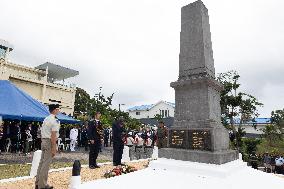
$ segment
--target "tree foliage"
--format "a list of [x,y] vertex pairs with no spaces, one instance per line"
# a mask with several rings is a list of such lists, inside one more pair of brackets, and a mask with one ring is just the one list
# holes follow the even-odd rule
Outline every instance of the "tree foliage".
[[[220,104],[221,108],[222,122],[224,126],[232,132],[233,136],[232,138],[235,146],[238,150],[242,142],[241,138],[245,135],[245,133],[241,126],[246,123],[251,122],[255,123],[255,118],[259,116],[257,108],[264,105],[258,101],[255,97],[249,94],[242,92],[240,92],[240,88],[241,84],[239,82],[240,75],[235,71],[230,71],[228,72],[219,74],[217,78],[218,81],[224,85],[224,89],[221,93],[221,99]],[[253,124],[254,128],[257,124]],[[238,128],[235,126],[238,125]]]
[[138,120],[134,119],[129,116],[129,113],[117,110],[111,107],[114,95],[114,93],[109,96],[105,96],[102,91],[102,87],[100,87],[98,92],[94,97],[90,98],[90,95],[84,90],[80,88],[77,89],[75,97],[75,115],[78,117],[76,118],[86,122],[89,118],[94,116],[95,112],[99,111],[102,114],[101,119],[102,123],[104,127],[111,127],[114,121],[118,119],[119,117],[123,117],[125,119],[126,125],[128,128],[132,129],[136,129],[142,125]]
[[158,122],[162,121],[163,117],[161,116],[163,115],[157,114],[154,116],[154,120],[155,118]]
[[258,146],[261,142],[262,141],[261,139],[249,138],[242,138],[242,143],[241,148],[240,150],[243,156],[243,160],[245,161],[249,161],[249,159],[250,155],[256,153],[258,148]]
[[75,96],[75,101],[74,110],[75,114],[80,115],[86,115],[90,109],[90,100],[91,100],[90,96],[84,89],[78,88],[77,88]]
[[279,141],[283,141],[284,127],[284,109],[282,110],[280,110],[272,111],[271,116],[271,123],[266,125],[264,129],[263,130],[263,135],[266,140],[267,140],[269,145],[272,146],[276,147]]
[[272,111],[271,116],[271,124],[273,124],[276,128],[279,134],[281,134],[282,137],[284,133],[284,109],[282,110],[280,110]]

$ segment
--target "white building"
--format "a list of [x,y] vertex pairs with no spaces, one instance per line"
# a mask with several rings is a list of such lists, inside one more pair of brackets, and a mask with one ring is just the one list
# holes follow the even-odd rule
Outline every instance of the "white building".
[[73,115],[74,109],[75,98],[76,90],[76,86],[72,83],[68,83],[65,81],[78,75],[79,73],[78,71],[74,70],[50,63],[45,63],[34,68],[16,64],[8,60],[8,54],[13,50],[13,46],[6,41],[0,39],[0,80],[8,80],[21,89],[39,101],[47,105],[53,103],[57,103],[61,105],[61,111],[67,114]]
[[174,117],[175,105],[174,103],[163,101],[159,101],[158,103],[154,104],[137,106],[130,108],[127,110],[132,118],[138,119],[147,118],[153,118],[158,114],[160,115],[164,118],[170,117]]
[[[270,118],[256,118],[254,123],[251,121],[247,123],[243,123],[241,126],[244,130],[246,133],[245,137],[260,137],[263,133],[263,129],[265,129],[265,126],[272,123]],[[237,130],[237,126],[238,128],[239,126],[240,119],[236,118],[234,123]],[[256,127],[253,126],[255,123]]]

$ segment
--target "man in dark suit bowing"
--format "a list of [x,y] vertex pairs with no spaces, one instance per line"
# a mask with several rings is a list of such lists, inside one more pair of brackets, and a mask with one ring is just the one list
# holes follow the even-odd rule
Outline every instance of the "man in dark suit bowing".
[[113,165],[116,166],[123,165],[121,162],[124,146],[125,136],[126,138],[126,132],[124,126],[124,119],[125,118],[121,117],[113,124],[112,128],[113,136],[113,148],[114,152],[113,153]]
[[101,114],[100,112],[96,112],[93,119],[90,120],[88,124],[88,139],[90,144],[89,159],[89,168],[92,169],[99,168],[96,161],[102,144],[103,136],[103,131],[102,124],[100,120]]

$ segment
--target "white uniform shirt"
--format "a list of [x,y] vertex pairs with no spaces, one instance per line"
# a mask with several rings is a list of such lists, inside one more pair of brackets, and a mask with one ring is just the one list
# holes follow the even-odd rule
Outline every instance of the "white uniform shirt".
[[126,145],[134,145],[134,141],[133,137],[127,137]]
[[73,140],[77,140],[78,134],[78,129],[73,128],[73,129],[70,130],[70,139]]
[[139,135],[136,139],[136,145],[139,146],[143,146],[144,145],[144,141]]
[[284,164],[284,160],[281,156],[280,158],[276,158],[275,160],[276,166],[282,166]]
[[41,138],[49,138],[50,140],[51,136],[51,131],[56,131],[56,135],[58,139],[59,135],[60,124],[59,120],[55,117],[56,116],[52,114],[50,115],[44,119],[41,130]]
[[146,147],[147,145],[148,147],[152,145],[152,141],[151,138],[148,138],[146,143]]

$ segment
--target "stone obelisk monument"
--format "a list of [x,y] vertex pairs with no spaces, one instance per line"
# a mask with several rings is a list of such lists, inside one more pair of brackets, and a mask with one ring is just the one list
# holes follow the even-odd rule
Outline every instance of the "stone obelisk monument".
[[229,149],[229,136],[227,131],[224,127],[221,122],[220,93],[222,89],[222,85],[215,80],[215,72],[211,38],[208,11],[203,2],[199,0],[186,6],[182,7],[181,12],[180,52],[179,59],[179,77],[177,81],[170,84],[175,90],[175,115],[174,126],[169,130],[168,143],[169,148],[159,149],[159,157],[169,158],[173,159],[206,163],[221,164],[237,159],[237,152]]

